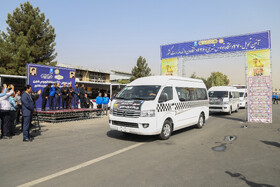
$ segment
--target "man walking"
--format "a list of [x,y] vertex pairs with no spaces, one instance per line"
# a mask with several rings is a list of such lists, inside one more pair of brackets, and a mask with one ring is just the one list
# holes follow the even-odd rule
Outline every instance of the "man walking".
[[68,105],[67,100],[69,94],[67,86],[66,88],[66,83],[64,83],[62,89],[61,87],[62,99],[62,108],[65,109],[67,108],[67,103]]
[[59,87],[60,84],[59,83],[55,83],[55,108],[56,110],[60,110],[60,103],[61,89]]
[[24,122],[23,123],[23,141],[26,142],[30,142],[33,140],[30,137],[29,132],[29,128],[30,126],[32,113],[34,112],[34,106],[33,101],[30,94],[31,94],[31,86],[26,84],[25,91],[22,96],[21,100],[22,104],[22,114]]
[[102,105],[103,103],[103,110],[107,111],[106,112],[106,117],[107,115],[108,110],[109,96],[108,98],[106,92],[103,98]]
[[78,103],[80,95],[80,90],[77,83],[76,85],[75,83],[75,87],[73,91],[74,95],[74,108],[77,109],[78,107]]
[[46,103],[49,96],[49,90],[52,84],[51,83],[47,83],[49,84],[43,89],[42,96],[42,105],[41,110],[44,111],[45,111],[46,107]]

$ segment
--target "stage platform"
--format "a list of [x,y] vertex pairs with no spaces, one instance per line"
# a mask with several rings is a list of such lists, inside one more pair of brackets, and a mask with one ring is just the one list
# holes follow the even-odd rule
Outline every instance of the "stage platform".
[[84,108],[82,109],[70,109],[56,110],[38,111],[34,113],[35,117],[37,114],[38,116],[39,121],[55,123],[69,121],[81,120],[85,119],[89,119],[101,116],[102,114],[103,116],[103,109],[90,109]]

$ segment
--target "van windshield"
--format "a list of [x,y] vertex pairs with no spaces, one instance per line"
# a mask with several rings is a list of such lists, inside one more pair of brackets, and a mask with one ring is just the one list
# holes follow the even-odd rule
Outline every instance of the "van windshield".
[[127,86],[118,94],[116,98],[118,99],[133,100],[154,100],[161,86],[157,86],[157,85],[155,86]]
[[228,97],[228,91],[209,91],[209,97],[213,97],[222,98]]

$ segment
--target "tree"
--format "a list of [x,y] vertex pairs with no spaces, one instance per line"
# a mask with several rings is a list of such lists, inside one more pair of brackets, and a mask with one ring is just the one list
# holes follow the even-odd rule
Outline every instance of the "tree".
[[227,75],[224,74],[220,72],[212,72],[210,76],[207,78],[206,85],[208,89],[212,87],[213,86],[226,86],[228,85],[230,81],[227,76]]
[[130,82],[130,80],[125,79],[122,79],[118,80],[118,83],[121,84],[129,84]]
[[199,79],[200,79],[205,83],[203,84],[207,85],[207,80],[205,78],[196,76],[196,75],[195,71],[191,76],[190,78]]
[[1,64],[0,73],[8,74],[25,75],[26,71],[26,64],[30,63],[48,65],[54,65],[57,63],[54,60],[58,54],[55,51],[55,39],[56,35],[53,27],[49,24],[49,19],[45,19],[44,13],[40,13],[40,8],[34,8],[29,2],[23,3],[25,4],[20,4],[20,8],[16,8],[13,13],[8,15],[6,23],[8,24],[7,33],[2,33],[0,38],[0,62]]
[[132,78],[131,76],[130,81],[132,81],[138,78],[142,77],[151,76],[151,69],[149,68],[147,62],[146,64],[146,59],[140,56],[137,61],[137,62],[136,66],[132,69]]

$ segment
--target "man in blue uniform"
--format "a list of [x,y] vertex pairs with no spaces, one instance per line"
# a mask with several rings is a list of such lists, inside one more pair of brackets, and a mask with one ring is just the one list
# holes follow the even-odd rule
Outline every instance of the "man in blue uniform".
[[74,93],[74,108],[77,109],[78,107],[78,103],[80,95],[80,90],[78,84],[75,84],[75,87],[73,91]]
[[28,84],[25,88],[25,92],[23,94],[21,98],[22,106],[23,125],[23,141],[26,142],[31,142],[32,140],[29,135],[29,128],[31,121],[32,114],[34,111],[34,104],[30,94],[31,94],[31,86],[29,85]]

